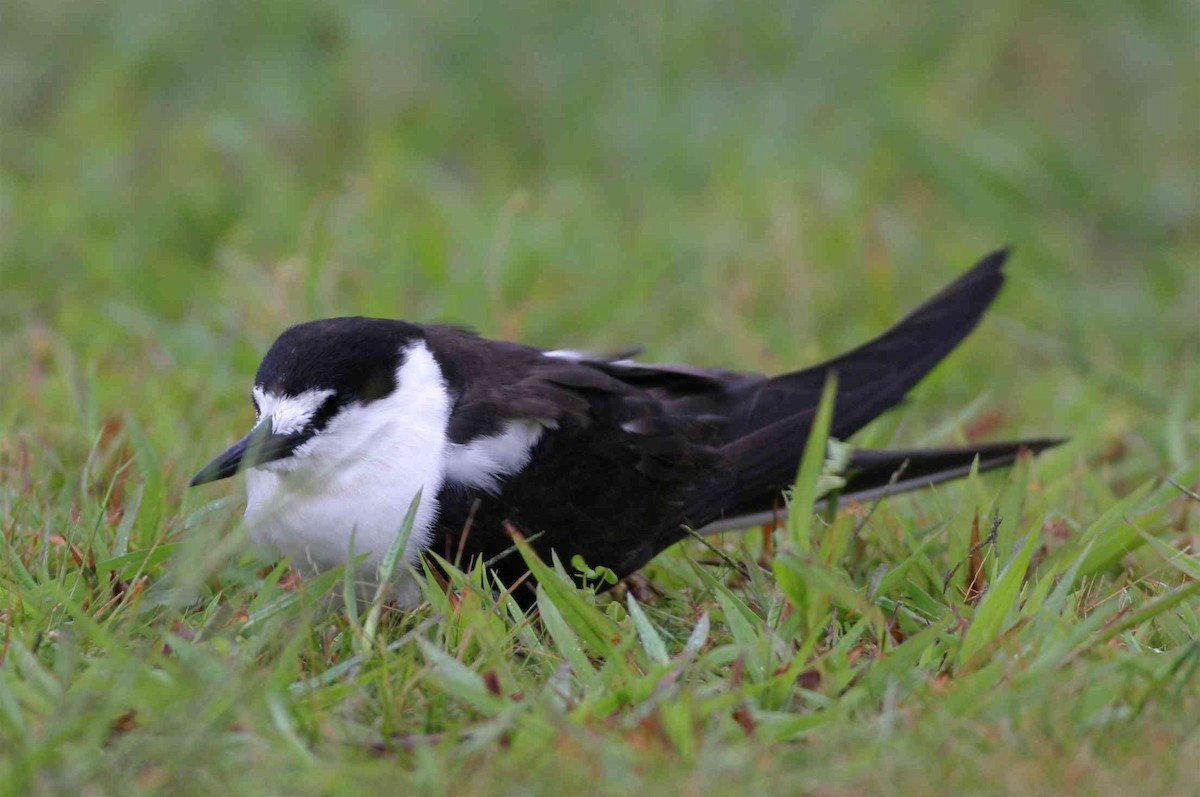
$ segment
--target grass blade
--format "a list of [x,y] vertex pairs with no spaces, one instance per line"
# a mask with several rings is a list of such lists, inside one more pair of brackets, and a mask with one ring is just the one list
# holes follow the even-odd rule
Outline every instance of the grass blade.
[[1005,621],[1015,606],[1034,551],[1038,547],[1039,535],[1031,531],[1020,550],[1016,553],[984,595],[977,608],[958,654],[958,663],[963,664],[969,662],[974,655],[998,637],[1003,629]]
[[664,642],[637,602],[632,593],[628,593],[626,602],[628,610],[633,620],[638,634],[648,658],[655,664],[666,664],[670,662],[670,657],[667,652]]

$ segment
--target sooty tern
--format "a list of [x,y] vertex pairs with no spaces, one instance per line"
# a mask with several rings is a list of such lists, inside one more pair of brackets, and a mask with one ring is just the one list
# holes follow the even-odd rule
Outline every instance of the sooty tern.
[[[358,575],[368,581],[393,543],[416,491],[423,494],[403,556],[414,565],[426,551],[484,561],[510,586],[526,573],[523,559],[512,554],[511,527],[523,532],[546,561],[553,550],[565,564],[576,555],[623,578],[695,529],[745,528],[768,519],[792,482],[828,373],[839,375],[830,435],[843,440],[903,399],[906,393],[972,331],[1002,286],[1007,251],[995,252],[878,338],[828,362],[776,377],[633,361],[487,340],[463,329],[360,317],[326,319],[292,326],[276,340],[261,363],[252,392],[258,420],[252,432],[195,475],[192,486],[247,472],[247,521],[253,541],[310,573],[348,562],[352,533],[356,554],[369,554]],[[981,471],[1011,464],[1022,449],[1037,453],[1058,441],[1035,439],[958,448],[854,452],[842,494],[861,498],[916,489],[965,475],[978,456]],[[400,603],[416,600],[417,587],[410,580],[396,589]]]

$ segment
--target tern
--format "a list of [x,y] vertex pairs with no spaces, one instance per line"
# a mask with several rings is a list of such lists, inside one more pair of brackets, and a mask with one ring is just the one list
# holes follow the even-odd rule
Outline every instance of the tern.
[[[527,537],[537,555],[604,568],[624,578],[691,533],[753,527],[779,514],[795,475],[828,377],[838,375],[829,435],[843,441],[896,404],[974,329],[1004,283],[1007,250],[994,252],[877,338],[828,362],[777,376],[635,361],[626,355],[604,356],[485,339],[463,328],[366,317],[333,318],[298,324],[284,331],[265,354],[251,390],[257,419],[252,431],[195,475],[193,486],[245,473],[247,492],[245,519],[255,545],[311,574],[355,561],[360,579],[369,582],[396,539],[414,497],[421,496],[402,556],[416,566],[428,551],[467,565],[482,561],[508,586],[528,575],[522,556],[512,555],[514,530]],[[860,499],[903,493],[967,475],[1009,465],[1024,451],[1036,453],[1061,441],[1028,439],[963,447],[853,451],[845,470],[841,495]],[[416,603],[421,591],[411,577],[395,591],[400,604]]]

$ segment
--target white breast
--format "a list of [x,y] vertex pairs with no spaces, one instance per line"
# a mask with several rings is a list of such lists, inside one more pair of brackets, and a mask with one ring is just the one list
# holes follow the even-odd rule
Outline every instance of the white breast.
[[396,538],[413,496],[421,489],[423,497],[403,557],[413,564],[429,544],[438,509],[436,498],[445,477],[446,430],[452,401],[437,363],[422,342],[410,346],[397,373],[397,387],[389,396],[370,403],[343,408],[320,433],[298,448],[294,456],[247,471],[247,522],[253,542],[269,551],[291,558],[299,568],[314,572],[347,562],[353,532],[355,556],[368,555],[359,575],[369,579]]
[[[389,396],[367,404],[345,407],[332,418],[326,428],[297,449],[294,455],[247,471],[248,502],[245,516],[252,540],[267,553],[290,557],[297,568],[315,573],[348,562],[352,533],[355,556],[368,555],[358,574],[359,580],[370,584],[378,566],[394,542],[413,497],[419,489],[423,496],[403,557],[414,565],[431,542],[438,511],[437,495],[445,482],[495,493],[505,477],[523,469],[543,431],[552,422],[520,419],[506,421],[497,434],[455,444],[446,437],[453,400],[438,364],[423,342],[408,347],[397,373],[396,388]],[[293,416],[316,408],[327,393],[313,390],[314,396],[290,397],[256,396],[264,414],[277,427]],[[403,584],[396,597],[406,602],[419,596],[414,584]]]

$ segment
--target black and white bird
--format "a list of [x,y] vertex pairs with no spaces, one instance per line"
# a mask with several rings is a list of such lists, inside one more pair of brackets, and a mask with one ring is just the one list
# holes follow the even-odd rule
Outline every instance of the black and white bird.
[[[415,565],[427,550],[469,563],[486,560],[506,585],[515,584],[527,570],[507,529],[519,529],[547,562],[553,550],[565,564],[579,554],[591,568],[603,566],[624,578],[694,530],[745,528],[764,522],[783,506],[782,493],[792,483],[829,371],[839,375],[830,436],[844,440],[903,399],[907,392],[973,330],[1003,284],[1006,251],[995,252],[878,338],[833,360],[777,377],[643,362],[483,339],[461,328],[360,317],[335,318],[299,324],[281,333],[260,364],[252,392],[257,418],[254,430],[194,476],[192,486],[246,472],[248,496],[246,519],[254,543],[312,573],[349,562],[352,533],[356,555],[368,554],[358,574],[368,582],[394,541],[417,490],[423,494],[403,556]],[[981,472],[1011,464],[1023,449],[1035,453],[1059,441],[1033,439],[960,448],[856,451],[849,462],[843,495],[862,498],[908,491],[964,476],[978,457]],[[410,582],[396,594],[401,603],[416,600],[418,588]]]

